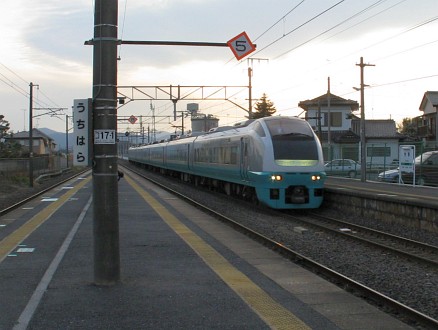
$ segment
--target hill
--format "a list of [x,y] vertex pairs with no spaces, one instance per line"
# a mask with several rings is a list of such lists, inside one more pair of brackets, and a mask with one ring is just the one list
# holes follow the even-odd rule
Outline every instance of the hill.
[[[39,130],[54,140],[57,145],[57,146],[56,150],[61,151],[66,149],[66,133],[64,132],[59,132],[46,128],[39,128]],[[73,145],[74,138],[73,133],[69,133],[68,136],[68,142],[70,151]]]

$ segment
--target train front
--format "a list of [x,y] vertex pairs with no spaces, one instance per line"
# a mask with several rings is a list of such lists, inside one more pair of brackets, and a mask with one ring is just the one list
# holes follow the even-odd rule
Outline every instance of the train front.
[[269,134],[269,138],[265,140],[265,158],[263,162],[263,174],[266,185],[264,187],[256,188],[258,199],[271,207],[279,209],[299,209],[318,208],[323,200],[323,189],[326,176],[324,169],[323,155],[320,142],[308,122],[298,118],[290,117],[268,117],[263,121]]

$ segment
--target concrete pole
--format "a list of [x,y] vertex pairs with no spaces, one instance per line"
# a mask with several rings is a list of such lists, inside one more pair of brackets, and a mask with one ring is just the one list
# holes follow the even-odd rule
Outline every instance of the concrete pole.
[[94,136],[93,153],[93,209],[94,263],[94,280],[96,285],[112,286],[120,281],[120,267],[118,205],[117,147],[116,143],[117,127],[117,38],[118,0],[95,0],[95,18],[93,48],[93,132]]
[[69,146],[69,142],[68,144],[69,136],[68,138],[69,130],[68,123],[69,117],[70,116],[66,115],[66,168],[70,167],[69,166],[69,152],[68,154]]
[[366,149],[365,120],[364,87],[365,89],[364,80],[364,68],[363,57],[361,57],[360,60],[360,77],[361,81],[360,85],[361,95],[361,111],[360,130],[361,152],[361,181],[364,182],[366,181]]
[[30,87],[29,94],[29,187],[33,187],[33,156],[33,85],[32,81],[29,86]]
[[328,77],[328,84],[327,99],[328,125],[328,160],[331,161],[332,159],[332,154],[331,135],[331,100],[330,81],[330,77]]
[[360,66],[360,76],[361,82],[360,86],[361,96],[361,108],[360,131],[361,155],[361,181],[364,182],[366,181],[366,143],[365,116],[364,91],[365,87],[364,78],[364,68],[367,66],[376,66],[372,64],[364,64],[362,56],[360,59],[360,64],[355,65]]
[[253,118],[252,111],[252,68],[250,67],[248,67],[248,71],[249,85],[248,84],[249,97],[248,114],[248,119],[252,119]]

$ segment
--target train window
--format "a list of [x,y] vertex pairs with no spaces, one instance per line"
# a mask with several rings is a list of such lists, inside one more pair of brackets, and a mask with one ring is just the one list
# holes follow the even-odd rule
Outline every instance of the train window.
[[266,121],[270,133],[272,137],[272,141],[274,150],[274,157],[277,164],[284,166],[312,166],[318,163],[318,148],[310,125],[304,121],[287,118],[277,118],[279,119]]
[[237,160],[238,148],[237,146],[233,146],[234,147],[231,147],[230,164],[237,164]]
[[310,125],[306,122],[302,120],[296,120],[289,118],[283,118],[279,117],[274,120],[267,120],[266,123],[268,127],[270,133],[272,137],[279,135],[307,136],[313,138],[313,132]]

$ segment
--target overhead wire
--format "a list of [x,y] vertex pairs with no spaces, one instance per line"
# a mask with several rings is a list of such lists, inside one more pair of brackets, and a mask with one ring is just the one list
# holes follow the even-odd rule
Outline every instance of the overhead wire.
[[[336,36],[345,32],[369,20],[377,16],[382,14],[387,11],[390,10],[404,2],[409,1],[407,0],[400,0],[400,1],[376,13],[358,22],[353,25],[346,28],[322,40],[323,41],[325,41]],[[372,9],[369,7],[373,7],[373,8],[377,5],[375,5],[374,4],[367,8]]]
[[[121,40],[123,40],[125,24],[126,20],[127,6],[128,0],[125,0],[124,13],[123,12],[122,27],[120,37]],[[120,43],[119,48],[118,58],[120,61],[121,57],[122,43],[121,45]]]
[[438,16],[435,16],[415,25],[408,28],[400,32],[390,36],[377,42],[362,48],[356,51],[341,57],[342,58],[336,59],[338,60],[342,59],[363,51],[381,44],[398,37],[426,25],[434,22],[438,20]]
[[[319,34],[315,37],[298,46],[300,47],[333,29],[350,20],[381,4],[387,0],[383,1],[378,1],[374,3],[370,6],[359,12],[347,19],[342,22],[337,24],[333,27]],[[408,32],[433,22],[438,18],[434,17],[415,25],[396,35],[379,42],[380,43],[384,42],[392,38],[394,38]],[[356,26],[370,19],[371,18],[383,13],[402,3],[407,0],[403,0],[389,7],[384,9],[372,16],[354,25],[353,27]],[[373,85],[373,87],[377,87],[400,83],[408,82],[416,80],[425,79],[435,77],[435,75],[405,80],[398,82],[389,83],[377,85]],[[413,49],[421,47],[435,42],[437,41],[433,41],[428,43],[412,48]],[[336,34],[344,32],[352,27],[350,27]],[[287,52],[276,57],[275,59],[287,53]],[[399,53],[396,53],[388,56],[393,56]],[[324,39],[326,40],[332,37],[334,36]],[[289,52],[295,49],[297,48],[287,51]],[[262,48],[266,49],[267,47]],[[373,47],[372,46],[366,48]]]
[[254,39],[254,41],[256,41],[266,34],[268,32],[279,23],[282,21],[289,15],[294,11],[302,4],[307,0],[303,0],[291,9],[284,15],[278,20],[274,23],[267,29],[264,32]]
[[314,40],[327,33],[333,30],[351,20],[363,14],[373,8],[387,1],[388,0],[379,0],[374,3],[366,8],[347,18],[339,23],[336,24],[330,28],[320,33],[304,42],[297,46],[296,46],[289,50],[275,57],[274,56],[274,60],[279,58],[303,46]]
[[[38,86],[38,93],[42,95],[54,105],[52,105],[42,100],[37,97],[32,101],[35,106],[36,109],[38,107],[45,108],[48,112],[44,114],[50,114],[56,117],[60,114],[56,113],[61,109],[52,99],[50,99],[45,93],[44,94]],[[3,83],[13,89],[20,94],[25,97],[29,99],[30,95],[28,91],[23,88],[11,79],[4,74],[0,72],[0,74],[4,79],[0,78]],[[11,73],[16,77],[27,85],[30,83],[13,70],[4,64],[0,63],[1,66]],[[43,115],[36,115],[33,117],[38,117]]]
[[310,19],[291,30],[267,45],[253,54],[253,56],[259,53],[278,42],[279,41],[287,36],[303,27],[318,18],[336,7],[342,3],[347,0],[341,0],[335,4],[316,15]]
[[[301,2],[296,5],[291,9],[284,15],[278,20],[274,23],[267,29],[254,39],[254,43],[255,42],[258,40],[268,32],[279,23],[285,19],[285,18],[297,9],[300,5],[306,1],[307,0],[302,0]],[[231,57],[226,63],[227,64],[233,60],[234,58],[235,57]]]

